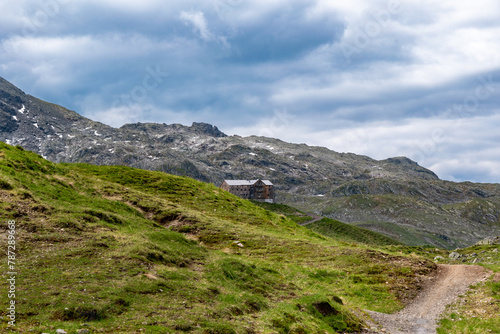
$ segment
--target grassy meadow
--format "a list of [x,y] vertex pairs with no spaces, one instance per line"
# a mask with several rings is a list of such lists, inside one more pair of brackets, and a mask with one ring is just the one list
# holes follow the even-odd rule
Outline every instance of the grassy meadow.
[[[21,148],[0,143],[0,247],[7,252],[9,221],[16,221],[16,327],[7,323],[8,290],[7,259],[3,260],[0,302],[0,332],[5,333],[55,333],[58,328],[70,334],[86,329],[90,333],[336,333],[359,331],[363,326],[364,308],[381,312],[395,312],[418,293],[421,278],[433,272],[436,266],[428,249],[407,247],[373,232],[326,219],[309,228],[296,224],[308,219],[307,215],[284,205],[260,205],[234,196],[212,185],[188,178],[119,166],[96,166],[84,164],[55,164]],[[479,289],[498,301],[498,284],[492,283]]]

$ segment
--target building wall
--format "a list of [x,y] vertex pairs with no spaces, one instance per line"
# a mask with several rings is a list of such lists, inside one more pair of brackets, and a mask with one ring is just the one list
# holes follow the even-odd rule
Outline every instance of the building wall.
[[225,182],[221,185],[221,189],[228,191],[233,194],[237,196],[245,199],[249,199],[269,201],[273,202],[274,198],[274,187],[271,185],[267,185],[259,180],[255,184],[251,185],[229,185]]
[[230,186],[230,187],[229,191],[233,194],[242,198],[249,199],[253,197],[253,191],[252,186],[244,186],[238,185],[240,186]]

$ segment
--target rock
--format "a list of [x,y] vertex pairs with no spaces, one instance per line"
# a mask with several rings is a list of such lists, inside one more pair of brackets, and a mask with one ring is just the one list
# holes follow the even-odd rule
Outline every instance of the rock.
[[463,257],[462,256],[460,253],[456,252],[452,252],[449,254],[449,258],[453,260],[457,260]]
[[475,258],[472,262],[473,264],[477,263],[481,261],[480,258]]
[[142,276],[144,276],[151,279],[155,280],[159,280],[157,279],[159,278],[154,275],[150,273],[147,273]]
[[77,330],[77,334],[88,334],[89,332],[89,330],[87,329],[79,329],[81,330]]
[[434,261],[441,261],[445,259],[441,256],[436,256],[434,259]]
[[498,253],[499,252],[498,248],[493,250],[494,253]]
[[67,332],[65,330],[61,329],[57,329],[56,332],[56,334],[67,334]]
[[242,248],[244,248],[244,245],[239,241],[233,241],[232,245],[235,246]]
[[218,138],[223,137],[227,137],[227,135],[220,131],[217,127],[210,124],[193,122],[191,128],[194,132],[202,134],[204,134]]
[[488,237],[483,240],[482,240],[475,244],[477,245],[496,245],[500,244],[500,237],[498,236],[496,237]]

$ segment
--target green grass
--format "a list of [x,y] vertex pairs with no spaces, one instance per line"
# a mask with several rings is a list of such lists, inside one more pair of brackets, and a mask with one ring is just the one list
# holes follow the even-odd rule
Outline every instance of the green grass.
[[316,222],[306,225],[309,229],[320,234],[331,237],[337,240],[354,243],[363,243],[369,245],[381,246],[392,245],[399,245],[401,243],[384,235],[362,228],[352,225],[346,224],[336,220],[328,218],[324,218]]
[[[402,244],[410,246],[424,246],[429,245],[428,240],[433,240],[436,244],[444,243],[437,236],[431,233],[427,233],[421,230],[416,229],[411,226],[407,226],[403,227],[395,223],[375,221],[367,221],[365,222],[357,222],[352,224],[359,227],[372,230],[385,235],[397,241]],[[448,245],[443,244],[443,248]]]
[[[474,238],[477,224],[486,224],[485,228],[492,230],[498,225],[498,201],[495,196],[482,200],[477,199],[463,203],[441,205],[422,200],[420,196],[414,196],[410,193],[402,194],[360,194],[348,196],[337,196],[322,198],[310,197],[306,200],[295,195],[284,195],[288,203],[294,203],[300,209],[320,212],[325,216],[348,220],[355,216],[356,221],[350,221],[349,223],[381,233],[404,244],[416,246],[425,245],[432,245],[439,248],[452,249],[459,247],[467,247]],[[449,232],[445,227],[455,223],[461,224],[461,228]],[[390,223],[397,220],[400,224]],[[406,222],[403,226],[400,222]],[[432,188],[432,183],[428,186]]]
[[251,201],[256,205],[265,209],[287,217],[289,219],[299,225],[307,222],[312,220],[313,218],[303,212],[285,204],[279,203],[271,203],[255,201]]
[[[366,308],[382,312],[393,312],[401,308],[423,277],[435,269],[434,264],[420,256],[406,255],[401,252],[334,237],[325,237],[297,224],[287,216],[295,212],[276,213],[210,185],[187,178],[125,167],[95,166],[83,164],[54,164],[31,152],[0,143],[0,234],[6,236],[7,220],[16,220],[17,238],[16,287],[17,327],[9,327],[5,320],[8,297],[3,292],[0,297],[0,332],[53,333],[58,327],[74,334],[85,323],[90,332],[125,333],[328,333],[358,331],[362,323],[351,311]],[[2,275],[2,292],[7,290],[5,266]],[[1,249],[6,249],[6,239],[1,237]]]

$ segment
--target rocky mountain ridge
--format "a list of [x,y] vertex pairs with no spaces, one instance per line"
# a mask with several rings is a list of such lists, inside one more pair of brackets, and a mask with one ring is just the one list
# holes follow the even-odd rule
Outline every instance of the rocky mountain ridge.
[[26,94],[0,77],[0,141],[34,151],[53,162],[83,162],[100,165],[123,165],[187,176],[220,185],[224,179],[244,179],[265,178],[273,181],[277,189],[277,200],[342,221],[359,224],[403,240],[406,232],[396,232],[399,226],[410,233],[414,244],[424,243],[447,247],[465,246],[498,232],[500,224],[500,184],[455,183],[441,180],[431,171],[404,157],[377,160],[351,153],[338,153],[323,147],[287,143],[277,139],[256,136],[244,137],[226,135],[215,126],[203,123],[194,123],[190,126],[146,123],[129,124],[116,128],[90,120],[60,106],[48,103]]

